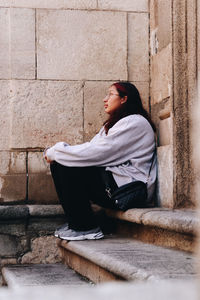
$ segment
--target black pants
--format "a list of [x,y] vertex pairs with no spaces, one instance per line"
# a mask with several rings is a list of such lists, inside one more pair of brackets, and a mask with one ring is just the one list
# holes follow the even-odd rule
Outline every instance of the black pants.
[[[54,161],[50,166],[50,167],[56,190],[60,202],[63,208],[69,223],[69,227],[76,230],[88,230],[94,228],[98,226],[93,212],[91,208],[91,201],[101,206],[110,208],[114,208],[114,204],[113,204],[105,191],[105,186],[102,179],[101,172],[101,167],[67,167],[60,164]],[[110,171],[109,174],[112,177],[113,191],[117,186]]]

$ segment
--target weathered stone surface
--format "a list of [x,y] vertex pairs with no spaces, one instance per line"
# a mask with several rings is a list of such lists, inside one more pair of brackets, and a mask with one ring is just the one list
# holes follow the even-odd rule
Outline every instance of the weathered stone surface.
[[0,78],[1,78],[5,79],[10,78],[11,74],[10,58],[9,45],[9,15],[10,13],[8,8],[0,8],[0,26],[1,30],[0,39]]
[[39,174],[30,174],[29,176],[28,189],[28,198],[29,202],[37,204],[57,204],[58,200],[53,181],[51,175]]
[[197,213],[193,210],[175,210],[164,208],[155,207],[157,208],[132,209],[125,212],[106,209],[106,214],[110,217],[130,222],[130,223],[134,223],[152,226],[159,228],[166,229],[177,232],[182,233],[195,235],[200,222],[198,218]]
[[195,236],[192,234],[185,233],[181,233],[161,228],[161,226],[147,225],[147,226],[142,225],[134,223],[126,222],[121,222],[120,220],[116,220],[117,225],[114,233],[122,237],[127,237],[132,239],[139,240],[145,243],[152,244],[158,246],[165,247],[173,249],[178,250],[194,253],[196,245]]
[[117,0],[98,0],[98,8],[101,9],[121,10],[126,11],[147,12],[148,12],[148,1],[146,0],[135,1],[129,0],[123,0],[125,1]]
[[78,255],[96,264],[106,270],[127,280],[137,280],[135,279],[154,281],[170,278],[178,279],[179,278],[184,279],[195,278],[194,271],[194,265],[195,261],[192,255],[184,252],[160,247],[143,243],[139,241],[123,238],[113,238],[115,237],[96,241],[72,241],[68,242],[60,239],[58,245],[63,248],[63,259],[65,255],[64,249]]
[[158,35],[159,51],[165,47],[171,42],[172,38],[172,2],[170,1],[158,1],[157,8],[157,13],[158,31]]
[[0,262],[1,267],[7,265],[13,265],[17,264],[17,259],[15,258],[2,258],[1,257]]
[[156,28],[158,25],[158,14],[157,10],[158,4],[158,0],[154,1],[156,0],[150,0],[149,3],[150,20],[150,30],[151,32],[156,29]]
[[20,219],[16,222],[15,222],[10,219],[9,219],[6,221],[2,222],[2,219],[0,218],[1,219],[0,226],[0,234],[6,234],[14,236],[24,236],[26,233],[26,223]]
[[9,202],[13,201],[20,200],[24,201],[26,198],[26,182],[27,178],[26,174],[20,174],[16,175],[4,175],[0,176],[0,202]]
[[77,286],[77,287],[85,285],[89,285],[88,281],[78,275],[75,271],[70,269],[66,266],[61,264],[38,264],[33,266],[27,265],[21,265],[4,267],[2,271],[5,282],[6,281],[9,288],[19,288],[23,286],[57,286],[55,285],[63,286],[61,285],[68,286]]
[[25,79],[35,79],[35,10],[31,9],[23,9],[13,8],[10,10],[11,42],[11,74],[12,78]]
[[74,9],[95,9],[97,6],[97,0],[27,0],[0,0],[0,6],[5,7],[3,6],[9,7],[36,8],[63,9],[71,8]]
[[[108,80],[127,79],[126,55],[127,51],[126,46],[127,42],[126,21],[126,14],[122,12],[103,12],[69,11],[71,10],[61,11],[52,10],[50,11],[40,10],[37,14],[37,24],[38,46],[37,52],[38,56],[37,67],[38,65],[38,78],[43,79],[53,79],[76,80],[88,79],[93,80]],[[116,27],[121,29],[116,35]]]
[[189,233],[195,234],[196,231],[200,223],[196,214],[195,211],[184,211],[174,210],[169,211],[165,210],[167,211],[162,211],[162,213],[159,212],[161,211],[150,211],[143,215],[142,218],[142,223],[145,225],[150,225],[159,227],[167,229],[178,232]]
[[144,108],[148,111],[149,111],[149,82],[135,81],[137,82],[132,82],[137,88],[140,94]]
[[83,101],[82,86],[80,82],[69,82],[47,81],[16,81],[13,83],[14,95],[12,105],[12,122],[10,146],[13,148],[44,148],[57,142],[63,140],[69,143],[75,143],[82,142],[83,121],[82,110]]
[[[106,209],[106,214],[110,217],[118,218],[119,219],[134,223],[141,224],[142,224],[142,218],[143,214],[145,214],[149,212],[157,210],[160,212],[162,210],[159,208],[146,208],[142,209],[140,208],[138,209],[130,209],[125,212],[112,210],[108,209]],[[166,209],[161,209],[164,210]]]
[[43,263],[57,263],[61,261],[61,257],[59,256],[59,252],[57,247],[56,244],[56,238],[52,236],[41,237],[37,238],[31,240],[31,252],[26,253],[22,258],[22,263],[24,264],[28,263],[29,264],[38,263],[36,264]]
[[171,96],[172,92],[172,51],[171,44],[169,44],[169,45],[156,55],[152,57],[151,78],[152,78],[151,85],[151,93],[152,105],[159,102],[164,99]]
[[28,9],[16,9],[0,8],[0,24],[1,28],[0,45],[0,78],[7,79],[16,78],[20,78],[30,79],[35,78],[35,14],[34,10]]
[[108,88],[110,87],[113,82],[100,82],[90,81],[85,83],[84,90],[84,137],[85,141],[90,140],[99,130],[102,126],[107,117],[106,113],[104,111],[104,105],[103,100],[108,92]]
[[173,140],[173,130],[172,125],[173,125],[172,121],[172,117],[170,117],[163,120],[160,120],[159,127],[159,146],[163,146],[172,144]]
[[13,236],[2,234],[0,234],[0,256],[1,256],[5,257],[16,256],[19,251],[20,245],[18,243],[17,239]]
[[26,153],[24,152],[16,152],[0,151],[0,174],[4,175],[11,174],[25,174],[26,172]]
[[[9,138],[8,138],[10,135],[10,98],[11,94],[10,89],[10,82],[8,81],[0,80],[0,117],[1,115],[0,122],[1,133],[0,136],[0,150],[8,150],[9,148]],[[1,21],[1,16],[0,19]],[[0,52],[1,54],[1,50]],[[1,62],[0,64],[1,66]]]
[[158,169],[158,195],[157,193],[158,198],[158,202],[159,206],[164,207],[173,208],[174,203],[173,198],[173,159],[172,146],[163,146],[157,148]]
[[0,206],[0,220],[18,219],[27,218],[29,214],[29,208],[24,205],[7,206],[3,205],[4,206]]
[[129,13],[128,16],[128,65],[129,81],[149,81],[149,43],[148,45],[149,36],[148,38],[149,32],[149,23],[148,14],[143,14]]
[[35,217],[49,217],[63,216],[64,214],[64,213],[63,209],[61,205],[27,205],[27,208],[28,206],[30,216]]
[[38,236],[38,235],[42,236],[51,234],[53,235],[55,230],[66,222],[66,218],[64,215],[60,216],[62,215],[58,216],[50,216],[52,217],[46,216],[42,217],[40,216],[32,216],[34,217],[30,219],[27,230],[30,235]]
[[43,152],[28,152],[28,172],[29,174],[36,173],[49,173],[50,175],[50,167],[49,163],[47,163],[43,156]]

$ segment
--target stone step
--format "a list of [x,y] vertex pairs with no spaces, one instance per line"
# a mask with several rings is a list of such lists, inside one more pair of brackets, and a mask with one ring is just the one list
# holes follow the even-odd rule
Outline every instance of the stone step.
[[172,248],[185,251],[194,252],[196,239],[196,232],[199,227],[199,219],[196,215],[195,211],[189,210],[181,210],[175,209],[175,210],[164,208],[131,209],[125,212],[105,209],[95,206],[94,209],[100,214],[104,215],[104,219],[102,223],[105,223],[105,216],[109,218],[112,232],[121,236],[137,239],[147,243],[155,244],[155,245]]
[[59,239],[57,243],[62,255],[63,262],[75,270],[95,283],[99,282],[115,280],[147,280],[153,281],[163,279],[191,279],[196,277],[194,270],[194,259],[192,254],[175,250],[144,243],[136,240],[125,238],[121,238],[113,236],[107,236],[106,238],[101,240],[79,241],[67,241]]
[[15,289],[20,288],[24,286],[35,286],[39,287],[50,286],[67,286],[65,287],[89,286],[90,284],[87,280],[65,265],[61,264],[40,264],[36,265],[16,265],[3,267],[2,272],[3,279],[4,285],[8,285],[9,288],[13,288]]

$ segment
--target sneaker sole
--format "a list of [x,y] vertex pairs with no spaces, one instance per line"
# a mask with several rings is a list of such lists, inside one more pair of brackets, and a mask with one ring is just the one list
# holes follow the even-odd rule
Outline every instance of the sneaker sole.
[[101,239],[105,236],[104,235],[103,233],[96,233],[98,234],[93,235],[95,234],[90,234],[74,237],[69,237],[61,236],[57,236],[61,239],[66,240],[90,240]]

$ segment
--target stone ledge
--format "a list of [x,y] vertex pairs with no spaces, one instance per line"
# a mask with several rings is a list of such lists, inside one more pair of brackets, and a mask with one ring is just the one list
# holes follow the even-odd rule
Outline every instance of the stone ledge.
[[3,205],[1,206],[0,207],[0,220],[15,219],[28,218],[29,214],[29,210],[27,206],[23,205],[7,206],[9,205]]
[[106,209],[106,215],[110,217],[133,223],[141,224],[160,228],[169,230],[170,231],[174,231],[179,233],[183,233],[192,235],[196,235],[196,231],[199,226],[199,221],[197,216],[194,211],[190,210],[173,210],[162,208],[147,208],[145,209],[131,209],[125,212],[117,211]]
[[[67,264],[81,274],[87,277],[92,281],[96,280],[96,274],[95,274],[99,267],[125,280],[134,280],[155,281],[163,279],[179,279],[177,278],[186,279],[195,279],[194,266],[194,259],[191,254],[180,251],[164,248],[157,246],[148,244],[138,241],[125,238],[117,238],[113,236],[109,236],[102,240],[88,241],[72,241],[68,242],[64,240],[58,240],[58,245],[61,249],[62,257],[66,264]],[[95,271],[85,274],[85,270],[88,266],[85,266],[84,270],[80,268],[82,258],[87,260],[97,267]],[[77,258],[69,257],[69,251],[78,257]],[[103,281],[105,280],[99,274],[99,278]]]
[[22,219],[32,217],[53,217],[64,216],[64,212],[61,206],[62,205],[1,205],[0,208],[0,220],[1,220]]
[[28,209],[29,209],[29,213],[31,217],[45,217],[64,216],[64,212],[61,205],[27,205]]

